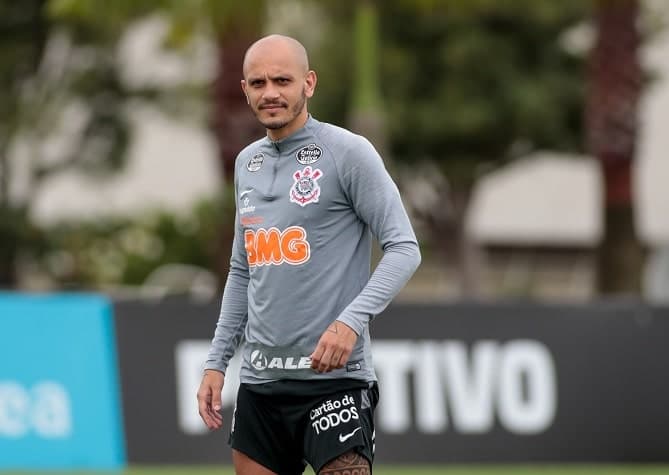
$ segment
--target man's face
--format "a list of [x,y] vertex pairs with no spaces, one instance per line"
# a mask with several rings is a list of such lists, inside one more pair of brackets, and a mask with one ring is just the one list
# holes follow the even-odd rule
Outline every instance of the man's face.
[[245,78],[242,82],[242,87],[247,97],[250,106],[261,124],[268,129],[270,137],[274,139],[279,139],[289,135],[303,125],[307,115],[306,102],[313,94],[316,81],[315,72],[306,70],[289,48],[276,47],[271,50],[267,48],[261,48],[249,55],[245,64],[244,74]]

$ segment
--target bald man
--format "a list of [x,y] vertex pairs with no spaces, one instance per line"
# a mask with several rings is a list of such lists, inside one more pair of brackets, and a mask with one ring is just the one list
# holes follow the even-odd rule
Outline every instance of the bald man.
[[[232,255],[220,312],[198,395],[199,413],[210,430],[222,428],[221,393],[229,360],[241,342],[241,381],[229,437],[237,475],[300,474],[308,462],[318,474],[371,473],[375,436],[373,415],[378,399],[377,380],[372,361],[369,322],[387,306],[412,275],[421,260],[418,245],[398,191],[375,148],[364,138],[333,125],[317,121],[307,111],[307,101],[313,96],[317,82],[316,72],[310,70],[306,49],[293,38],[274,34],[256,41],[244,55],[242,90],[257,119],[266,129],[266,136],[243,149],[237,157],[235,168],[236,219]],[[384,255],[370,277],[370,268],[372,235],[379,241]]]

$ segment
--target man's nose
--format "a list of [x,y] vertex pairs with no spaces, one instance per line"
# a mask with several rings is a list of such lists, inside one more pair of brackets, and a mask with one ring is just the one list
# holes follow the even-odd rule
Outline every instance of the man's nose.
[[273,85],[270,83],[268,83],[263,94],[266,99],[275,99],[279,97],[280,96],[278,88]]

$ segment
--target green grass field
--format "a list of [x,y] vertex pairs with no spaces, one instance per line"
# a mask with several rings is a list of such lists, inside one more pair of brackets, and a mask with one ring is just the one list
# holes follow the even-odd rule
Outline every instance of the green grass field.
[[[374,475],[535,475],[669,475],[669,465],[499,465],[415,466],[385,466],[381,465],[374,468]],[[167,466],[163,467],[153,466],[133,466],[122,472],[60,472],[50,471],[46,472],[0,471],[0,475],[106,475],[118,473],[125,475],[234,475],[232,468],[223,466]],[[311,475],[312,471],[308,469],[304,474]]]

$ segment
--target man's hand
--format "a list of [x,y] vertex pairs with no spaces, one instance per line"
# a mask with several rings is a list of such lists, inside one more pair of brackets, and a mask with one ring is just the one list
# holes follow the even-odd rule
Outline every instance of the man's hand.
[[347,363],[358,337],[354,330],[342,322],[334,321],[326,330],[322,335],[315,349],[311,355],[311,367],[319,373],[327,372],[341,368]]
[[205,370],[201,384],[197,394],[199,410],[199,414],[206,425],[211,430],[215,430],[222,427],[223,419],[219,411],[222,409],[221,397],[221,393],[224,383],[224,373],[214,370]]

